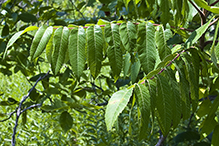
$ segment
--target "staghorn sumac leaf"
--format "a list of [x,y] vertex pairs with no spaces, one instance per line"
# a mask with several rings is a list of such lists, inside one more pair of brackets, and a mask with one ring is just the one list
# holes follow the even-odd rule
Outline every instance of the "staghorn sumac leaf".
[[136,96],[138,107],[140,110],[141,117],[140,119],[141,123],[140,121],[140,126],[139,139],[141,140],[145,138],[146,136],[147,138],[148,131],[147,133],[148,127],[148,126],[150,119],[150,107],[151,109],[150,102],[150,95],[148,87],[144,86],[146,85],[140,84],[136,84],[135,87],[134,91]]
[[207,10],[213,13],[219,14],[219,7],[213,6],[209,6],[207,2],[204,0],[194,0],[194,1],[198,6]]
[[124,109],[128,103],[130,98],[132,94],[133,88],[129,89],[128,89],[124,88],[126,89],[120,90],[114,93],[110,99],[106,108],[105,119],[106,124],[107,128],[107,130],[111,130],[115,122],[119,115]]
[[141,66],[140,61],[137,57],[136,60],[131,66],[131,79],[132,83],[136,83],[135,82],[138,76],[140,69]]
[[179,89],[181,101],[182,112],[183,120],[185,120],[189,118],[190,116],[190,105],[189,88],[190,88],[188,80],[186,78],[185,68],[184,68],[182,59],[178,60],[180,61],[176,60],[175,61],[176,64],[174,64],[178,72],[179,76]]
[[95,78],[97,77],[100,71],[101,67],[101,63],[103,59],[103,42],[104,44],[102,30],[100,26],[96,25],[95,26],[91,26],[86,30],[87,42],[87,51],[88,65],[90,69],[91,73],[91,75]]
[[168,47],[166,42],[168,38],[166,38],[164,29],[162,25],[159,25],[157,28],[157,30],[155,34],[156,43],[157,45],[160,58],[162,61],[167,55],[171,54],[171,51],[169,47]]
[[172,110],[172,105],[175,103],[172,100],[170,93],[169,94],[171,87],[170,89],[170,85],[168,83],[168,79],[161,75],[157,75],[157,88],[156,105],[158,113],[158,122],[162,132],[164,136],[168,134],[169,130],[170,130],[173,113]]
[[172,95],[169,97],[173,98],[171,100],[173,101],[172,108],[172,115],[173,113],[172,119],[172,123],[174,128],[176,128],[178,125],[180,121],[181,117],[182,109],[181,104],[182,106],[181,101],[179,89],[179,85],[177,81],[176,82],[175,74],[172,69],[167,69],[165,73],[166,73],[167,78],[169,81],[170,88],[171,92],[170,93],[168,93]]
[[197,56],[197,52],[193,52],[193,55],[185,54],[182,55],[182,58],[185,63],[185,67],[187,74],[186,73],[187,77],[187,78],[189,82],[191,95],[192,105],[193,111],[195,112],[198,105],[199,95],[199,61],[200,59],[198,55]]
[[156,62],[157,54],[155,42],[155,29],[152,23],[148,22],[146,23],[140,23],[138,26],[138,37],[137,41],[139,57],[141,64],[145,73],[147,74],[154,69],[155,64]]
[[4,59],[8,49],[9,48],[15,43],[20,36],[29,31],[37,30],[39,28],[36,26],[30,26],[28,27],[22,31],[20,31],[14,34],[10,39],[7,44],[7,46],[4,53],[3,59]]
[[[45,49],[48,42],[53,32],[53,27],[51,26],[47,28],[46,29],[44,32],[44,28],[42,28],[42,31],[40,27],[39,32],[38,34],[38,31],[36,36],[35,34],[36,40],[34,37],[34,40],[32,44],[34,44],[31,47],[30,51],[31,59],[33,60],[39,56],[44,50]],[[43,27],[45,26],[41,26]],[[42,34],[42,38],[41,36]]]
[[83,27],[79,27],[71,30],[69,40],[69,44],[68,48],[69,54],[70,63],[73,71],[77,79],[79,80],[81,75],[82,75],[84,69],[85,63],[85,56],[86,58],[85,52],[85,48],[86,38],[85,31]]
[[214,18],[213,16],[209,21],[194,31],[192,33],[186,41],[185,44],[185,48],[188,49],[190,47],[199,40],[200,37],[205,33],[209,26],[211,22]]
[[219,141],[218,137],[219,133],[219,125],[215,126],[213,133],[212,140],[211,142],[212,146],[218,146],[219,145]]
[[126,50],[130,52],[135,48],[136,44],[137,35],[135,34],[137,34],[136,27],[132,22],[128,21],[127,23],[122,23],[119,29],[120,35],[121,40]]
[[52,70],[55,75],[57,75],[65,60],[65,57],[68,45],[69,29],[66,27],[60,27],[54,32],[53,41],[53,50],[51,60],[52,58],[51,66]]
[[119,34],[119,26],[116,24],[111,23],[110,25],[106,25],[105,28],[105,37],[107,42],[109,46],[108,47],[107,53],[109,60],[110,66],[112,70],[113,74],[115,80],[117,80],[119,76],[122,69],[122,60],[123,62],[122,55],[121,42]]

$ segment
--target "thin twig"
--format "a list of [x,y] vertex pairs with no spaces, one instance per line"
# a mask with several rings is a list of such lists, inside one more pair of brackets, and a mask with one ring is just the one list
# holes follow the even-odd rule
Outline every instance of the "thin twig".
[[155,146],[161,146],[167,137],[168,136],[163,136],[162,132],[161,134],[159,140]]
[[[37,80],[33,87],[31,88],[27,95],[23,96],[21,101],[17,109],[16,115],[16,119],[14,129],[13,127],[12,141],[11,140],[12,146],[15,146],[16,140],[15,138],[17,126],[18,126],[18,122],[20,115],[27,109],[22,110],[24,111],[21,110],[22,106],[22,105],[26,100],[29,96],[30,94],[35,88],[39,81],[40,81],[46,77],[48,76],[50,71],[49,71],[42,77],[40,76]],[[33,107],[31,107],[31,106],[27,108],[29,109]]]
[[77,11],[78,11],[85,21],[87,21],[85,17],[84,16],[80,11],[75,5],[72,0],[70,0],[70,1]]
[[1,122],[3,122],[9,120],[12,116],[13,114],[17,112],[17,107],[16,110],[12,112],[7,114],[8,116],[9,114],[9,117],[5,119],[1,120],[0,121]]
[[219,2],[219,0],[218,0],[213,3],[209,5],[212,6],[213,6]]
[[28,107],[21,111],[21,113],[25,112],[25,111],[35,107],[39,107],[43,105],[41,104],[35,104],[33,105],[32,105]]
[[[169,63],[166,67],[170,66],[172,63],[174,61],[183,53],[186,51],[184,49],[182,52],[178,53],[176,57],[172,60],[169,62]],[[164,67],[163,69],[161,69],[159,73],[158,74],[158,75],[162,73],[165,69]],[[154,79],[155,76],[154,76],[150,78],[151,80]],[[144,83],[143,81],[142,83]]]
[[190,0],[189,1],[198,12],[201,18],[203,24],[205,23],[203,22],[207,20],[206,19],[205,15],[197,6],[197,5]]

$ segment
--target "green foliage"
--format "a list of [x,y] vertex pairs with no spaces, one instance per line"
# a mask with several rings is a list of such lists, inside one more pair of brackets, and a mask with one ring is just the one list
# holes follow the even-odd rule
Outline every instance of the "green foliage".
[[[171,0],[128,0],[98,1],[94,0],[84,1],[53,1],[46,5],[45,1],[24,1],[18,0],[13,2],[9,0],[2,4],[0,16],[1,20],[0,35],[0,77],[2,85],[0,87],[0,119],[3,124],[4,130],[0,132],[2,144],[7,145],[14,137],[18,145],[113,145],[156,145],[158,138],[166,145],[176,145],[184,143],[188,145],[218,145],[218,109],[219,103],[218,92],[219,88],[218,69],[218,29],[219,25],[217,16],[219,7],[216,0],[205,1]],[[20,126],[19,115],[21,115],[23,125]],[[13,131],[11,123],[15,126]]]

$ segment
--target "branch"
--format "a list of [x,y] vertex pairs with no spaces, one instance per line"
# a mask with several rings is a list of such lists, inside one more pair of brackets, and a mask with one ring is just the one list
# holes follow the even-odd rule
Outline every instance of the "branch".
[[39,106],[39,104],[33,105],[23,110],[21,110],[22,106],[22,105],[26,100],[29,96],[30,94],[35,88],[39,81],[40,81],[46,77],[47,76],[48,76],[50,71],[49,71],[42,77],[40,76],[37,80],[33,87],[31,88],[27,95],[23,96],[21,101],[17,109],[16,115],[16,119],[14,129],[13,127],[12,142],[11,140],[12,146],[15,146],[16,141],[15,137],[16,133],[16,131],[18,124],[19,118],[22,113],[22,112],[27,111],[25,110],[32,108],[37,106],[35,105]]
[[13,114],[17,112],[17,107],[16,110],[8,114],[9,116],[9,117],[3,120],[0,120],[0,122],[3,122],[9,120],[12,116]]
[[[176,57],[172,60],[171,60],[167,66],[166,67],[170,66],[172,63],[174,61],[183,53],[186,51],[184,49],[182,52],[178,53]],[[161,70],[158,74],[158,75],[162,73],[165,69],[164,67],[162,70],[161,68]],[[151,79],[150,77],[151,80],[154,79],[154,75]],[[143,81],[142,83],[144,83]]]
[[218,0],[213,3],[209,5],[212,6],[213,6],[219,2],[219,0]]
[[75,5],[72,0],[70,0],[70,1],[75,8],[81,15],[85,21],[87,21],[85,17],[84,16],[80,11]]
[[168,136],[163,136],[163,134],[161,132],[159,140],[155,146],[162,146],[163,143],[167,137]]
[[202,21],[202,25],[205,23],[206,19],[205,15],[197,6],[197,5],[190,0],[189,1],[198,12],[200,16]]

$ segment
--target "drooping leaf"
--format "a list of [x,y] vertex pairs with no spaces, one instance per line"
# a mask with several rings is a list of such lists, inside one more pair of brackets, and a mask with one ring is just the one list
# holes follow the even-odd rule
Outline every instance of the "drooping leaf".
[[65,57],[68,45],[69,29],[67,27],[61,28],[63,27],[59,27],[54,33],[53,42],[53,47],[51,67],[54,74],[55,74],[56,76],[59,71],[65,60]]
[[219,7],[211,6],[209,6],[207,2],[204,0],[194,0],[194,1],[198,6],[207,10],[214,13],[219,14]]
[[52,59],[53,47],[53,39],[54,33],[53,33],[50,38],[46,46],[46,55],[47,59],[50,64],[52,63]]
[[212,146],[216,146],[219,145],[219,141],[218,137],[219,133],[219,125],[217,125],[214,129],[212,139],[212,143],[211,141]]
[[181,60],[177,61],[175,60],[176,63],[175,66],[178,72],[179,76],[179,88],[181,100],[182,113],[183,117],[184,120],[188,119],[190,116],[190,103],[189,90],[190,86],[189,88],[189,83],[187,79],[186,80],[186,75],[185,70],[183,66],[183,61]]
[[173,113],[172,122],[173,126],[175,129],[178,125],[180,121],[181,117],[182,109],[181,104],[182,106],[181,101],[179,89],[179,86],[176,80],[175,75],[172,69],[167,69],[167,71],[165,72],[168,77],[169,83],[171,88],[170,89],[172,92],[169,93],[171,98],[172,98],[173,104],[171,105],[172,107],[172,115]]
[[37,30],[39,28],[36,26],[29,26],[31,27],[27,27],[25,30],[21,31],[18,32],[13,35],[10,39],[7,44],[7,46],[4,53],[4,57],[2,58],[5,58],[6,53],[9,47],[11,47],[17,40],[21,35],[29,31]]
[[171,122],[173,114],[172,111],[172,105],[174,104],[171,97],[169,93],[171,88],[170,87],[168,83],[168,81],[165,77],[161,75],[157,75],[157,88],[156,105],[158,113],[158,119],[159,125],[164,136],[167,135],[171,126]]
[[107,42],[109,46],[108,47],[107,53],[109,60],[110,66],[112,70],[113,74],[115,80],[117,80],[120,74],[122,67],[122,55],[121,42],[119,34],[119,26],[116,24],[111,23],[110,25],[106,25],[105,28],[105,37]]
[[[185,63],[185,68],[187,71],[187,78],[189,82],[191,95],[193,111],[195,112],[196,109],[198,104],[199,96],[199,61],[197,60],[200,60],[198,56],[194,56],[194,55],[198,55],[195,52],[193,56],[188,55],[189,54],[184,54],[182,58]],[[194,57],[194,59],[192,58]]]
[[[43,29],[42,32],[43,33],[37,32],[37,36],[36,34],[35,37],[30,50],[31,55],[30,53],[32,60],[33,60],[39,56],[40,54],[41,56],[41,54],[46,47],[47,44],[53,32],[53,27],[51,26],[47,28],[46,27],[45,25],[46,30]],[[41,28],[38,30],[41,31]],[[43,25],[42,27],[44,27]],[[41,36],[42,34],[42,38]]]
[[217,63],[218,57],[217,59],[215,48],[215,42],[217,38],[219,24],[219,20],[218,22],[215,30],[215,33],[213,41],[211,48],[211,59],[214,64],[216,67],[217,68],[218,68]]
[[63,130],[65,133],[70,129],[72,128],[73,123],[73,119],[70,114],[66,111],[62,112],[59,119],[60,125]]
[[135,93],[137,100],[139,110],[140,108],[141,116],[141,122],[140,126],[139,139],[141,140],[148,136],[147,135],[148,126],[150,119],[150,96],[149,89],[145,86],[142,84],[136,84],[135,87]]
[[87,38],[87,53],[88,63],[91,73],[94,78],[96,78],[100,71],[101,67],[101,62],[103,59],[103,42],[104,44],[102,30],[100,26],[96,25],[95,26],[91,26],[86,30]]
[[199,40],[200,37],[205,33],[209,26],[211,22],[214,17],[212,18],[210,19],[212,20],[210,20],[205,24],[200,27],[194,31],[192,33],[188,39],[186,40],[185,45],[186,50],[187,49]]
[[140,23],[138,26],[138,37],[137,41],[139,57],[140,61],[144,71],[146,74],[153,70],[156,60],[157,57],[155,56],[157,55],[155,43],[155,29],[152,23],[148,22],[146,23]]
[[171,14],[170,11],[169,0],[161,0],[160,5],[160,11],[162,12],[161,17],[161,21],[164,23],[162,24],[166,24],[170,19]]
[[119,29],[120,35],[121,40],[126,50],[130,52],[131,51],[135,48],[137,36],[135,35],[137,34],[136,31],[136,27],[132,22],[128,21],[127,23],[122,23]]
[[126,53],[124,57],[123,65],[123,69],[124,79],[126,77],[129,71],[131,63],[130,58],[131,60],[131,55],[128,53]]
[[166,40],[167,42],[167,38],[166,38],[164,29],[162,25],[159,25],[157,28],[157,30],[155,34],[156,42],[158,48],[160,59],[163,60],[167,55],[171,54],[171,50],[170,49],[167,45]]
[[107,128],[107,130],[111,130],[115,122],[119,115],[124,109],[126,105],[127,105],[130,98],[132,94],[133,88],[129,89],[126,89],[125,87],[125,89],[115,92],[110,99],[106,108],[105,119],[106,124]]
[[138,76],[140,69],[141,66],[140,61],[137,57],[136,59],[136,63],[135,61],[131,66],[131,79],[132,83],[136,83],[135,82]]
[[72,70],[77,78],[78,79],[79,79],[83,72],[85,64],[85,44],[86,40],[85,29],[84,31],[83,27],[80,27],[72,29],[71,34],[70,32],[69,43],[68,47],[69,53],[70,62],[72,69]]

